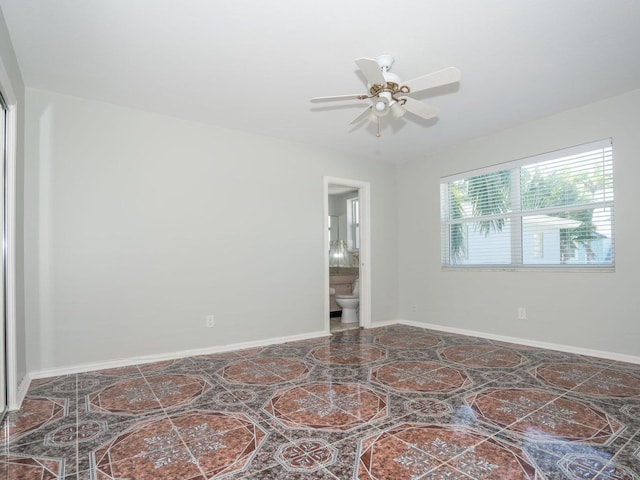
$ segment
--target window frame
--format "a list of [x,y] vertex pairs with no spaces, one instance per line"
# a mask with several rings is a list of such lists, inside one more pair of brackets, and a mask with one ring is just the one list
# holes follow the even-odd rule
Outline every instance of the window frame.
[[[441,177],[439,182],[440,192],[441,270],[446,271],[467,271],[471,270],[488,271],[539,271],[543,270],[569,272],[584,272],[588,271],[607,272],[615,272],[615,195],[613,143],[611,137],[600,140],[501,163],[481,168]],[[556,212],[561,208],[564,213],[571,210],[578,211],[601,208],[610,208],[611,232],[610,263],[573,264],[575,263],[545,264],[525,263],[523,248],[523,224],[522,219],[535,213],[542,214]],[[530,167],[536,164],[601,149],[611,149],[610,171],[611,179],[611,198],[593,202],[572,204],[564,207],[555,206],[536,210],[522,210],[520,194],[521,182],[521,172],[523,167]],[[511,220],[510,233],[510,263],[487,263],[459,264],[451,262],[451,234],[450,225],[459,224],[468,229],[475,219],[494,220],[498,219]],[[509,171],[511,175],[510,195],[511,207],[508,212],[480,217],[467,217],[463,220],[450,219],[449,186],[452,182],[501,171]],[[468,247],[463,253],[463,259],[469,259]],[[464,242],[469,243],[466,236]]]
[[360,216],[359,207],[359,197],[355,196],[347,199],[347,211],[348,233],[348,246],[350,250],[359,251],[360,247],[359,229],[360,227],[359,214]]

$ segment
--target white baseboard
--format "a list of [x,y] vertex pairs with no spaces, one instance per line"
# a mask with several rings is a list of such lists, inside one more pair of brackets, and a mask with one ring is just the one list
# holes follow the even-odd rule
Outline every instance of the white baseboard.
[[32,379],[28,372],[23,378],[18,388],[15,398],[15,403],[8,405],[8,411],[15,411],[20,409],[23,401],[26,396],[29,387]]
[[[11,411],[19,408],[27,392],[31,380],[56,376],[81,373],[113,368],[123,367],[176,359],[192,356],[204,355],[304,340],[328,336],[328,332],[322,331],[310,333],[218,346],[143,356],[107,361],[81,364],[29,372],[24,378],[19,387],[16,404],[8,406]],[[402,319],[394,319],[386,321],[372,323],[370,328],[376,328],[400,324],[450,333],[466,335],[493,340],[595,357],[636,364],[640,364],[640,357],[631,355],[583,348],[565,345],[506,336],[434,324],[413,321]]]
[[394,320],[390,320],[378,322],[373,322],[369,328],[377,328],[389,326],[394,325],[401,324],[403,321],[399,319],[392,319]]
[[640,364],[640,357],[636,356],[612,352],[584,348],[520,338],[493,334],[477,331],[407,320],[400,319],[396,322],[405,325],[423,328],[450,333],[459,334],[499,341],[552,350],[618,361],[635,364]]
[[36,379],[95,371],[99,370],[137,365],[194,356],[211,354],[244,349],[291,342],[329,336],[329,333],[322,331],[302,334],[226,345],[179,351],[128,358],[108,361],[81,364],[29,372],[27,376],[31,379]]

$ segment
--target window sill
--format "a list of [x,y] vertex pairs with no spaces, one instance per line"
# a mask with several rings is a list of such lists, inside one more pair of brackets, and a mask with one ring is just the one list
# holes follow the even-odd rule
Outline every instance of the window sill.
[[590,266],[586,267],[580,266],[535,266],[531,265],[523,266],[492,265],[486,266],[442,266],[440,271],[447,272],[461,272],[465,271],[480,272],[543,272],[572,273],[615,273],[615,266],[610,265],[602,266]]

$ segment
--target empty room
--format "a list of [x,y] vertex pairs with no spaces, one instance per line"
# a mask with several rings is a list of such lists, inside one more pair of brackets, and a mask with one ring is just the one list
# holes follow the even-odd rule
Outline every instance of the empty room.
[[0,0],[0,118],[2,254],[0,260],[0,480],[319,480],[640,480],[640,187],[640,2],[633,0],[484,0],[269,2],[186,0]]

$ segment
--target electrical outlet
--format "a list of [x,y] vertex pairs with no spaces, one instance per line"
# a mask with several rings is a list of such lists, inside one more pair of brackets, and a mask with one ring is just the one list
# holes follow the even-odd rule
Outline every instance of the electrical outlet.
[[518,318],[518,319],[523,320],[527,319],[526,307],[519,307],[517,312]]
[[415,305],[415,303],[411,305],[411,312],[413,313],[417,313],[418,308],[416,303]]
[[215,326],[214,315],[207,315],[206,318],[206,327],[208,328],[212,328]]

